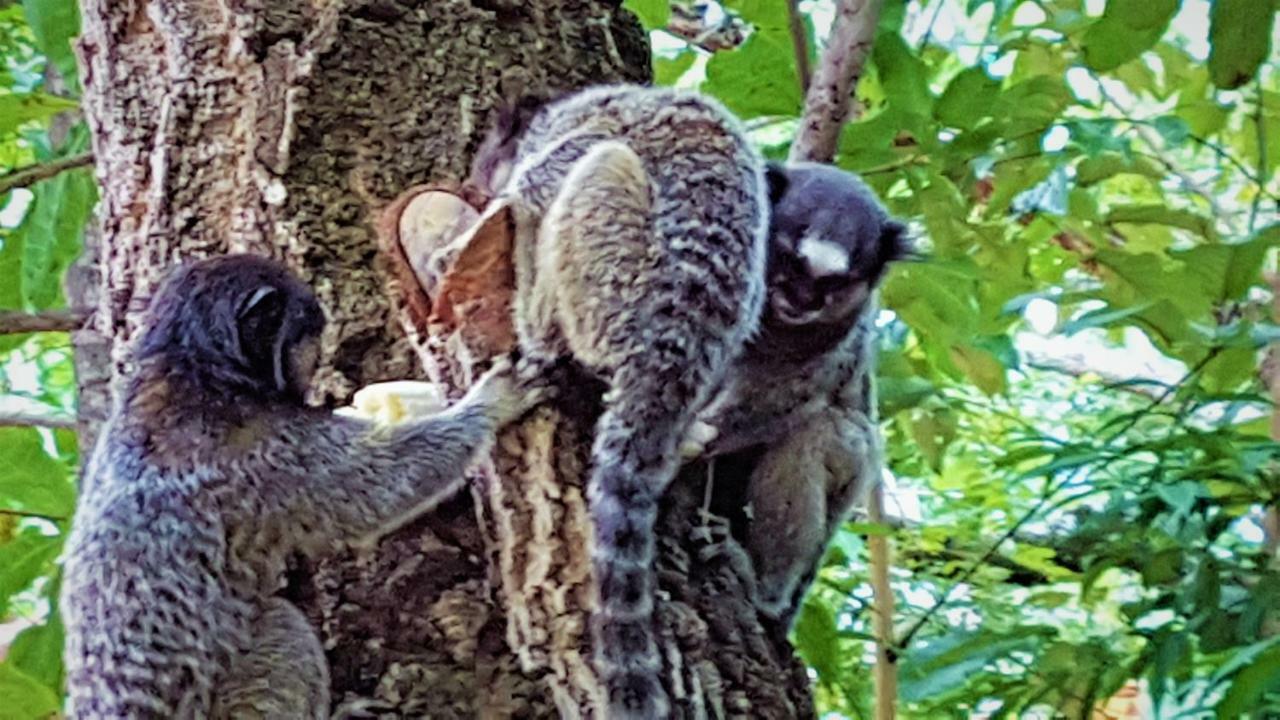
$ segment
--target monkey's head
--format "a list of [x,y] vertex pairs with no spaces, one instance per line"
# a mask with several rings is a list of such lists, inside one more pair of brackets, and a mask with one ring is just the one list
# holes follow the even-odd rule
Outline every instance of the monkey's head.
[[532,120],[550,100],[544,96],[524,93],[514,100],[500,102],[494,109],[494,120],[478,147],[473,158],[469,183],[491,199],[505,186],[510,177],[515,165],[520,140]]
[[228,394],[265,401],[301,403],[315,371],[319,352],[319,336],[324,324],[323,312],[312,290],[278,262],[256,255],[236,254],[184,264],[169,274],[153,296],[145,317],[143,334],[135,354],[139,363],[159,361],[167,372],[191,384],[189,390],[221,395]]
[[855,174],[817,163],[791,163],[784,165],[770,164],[766,172],[772,205],[768,262],[768,319],[790,326],[842,324],[858,316],[891,262],[903,258],[911,252],[904,224],[890,217],[873,192]]

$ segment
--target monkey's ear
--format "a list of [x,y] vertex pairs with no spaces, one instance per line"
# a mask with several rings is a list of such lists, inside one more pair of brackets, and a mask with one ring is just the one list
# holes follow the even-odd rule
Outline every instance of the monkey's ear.
[[262,285],[246,294],[237,311],[236,320],[237,339],[241,355],[247,362],[255,379],[270,378],[277,391],[284,391],[288,385],[285,370],[284,346],[286,339],[285,319],[287,300],[279,289],[270,285]]
[[785,166],[781,163],[771,161],[766,164],[765,173],[765,178],[767,183],[770,203],[775,205],[785,193],[789,185],[790,181],[786,171]]
[[886,221],[882,227],[880,242],[880,253],[883,264],[906,259],[914,259],[916,255],[912,240],[908,233],[906,225],[899,221],[891,218]]

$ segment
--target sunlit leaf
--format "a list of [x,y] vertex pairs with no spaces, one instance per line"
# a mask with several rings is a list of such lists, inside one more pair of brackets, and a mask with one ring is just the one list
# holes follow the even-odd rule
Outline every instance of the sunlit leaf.
[[35,429],[18,427],[0,427],[0,507],[62,519],[69,519],[74,505],[74,492],[70,479],[70,467],[46,453],[39,434]]
[[26,94],[0,94],[0,135],[14,131],[25,123],[48,118],[58,113],[76,109],[79,105],[74,101],[38,92]]
[[1143,52],[1153,46],[1163,33],[1179,4],[1178,0],[1108,0],[1103,16],[1091,26],[1083,39],[1085,60],[1093,69],[1101,71],[1111,70],[1137,57]]
[[58,695],[36,679],[16,668],[10,663],[0,661],[0,708],[4,708],[6,720],[34,720],[47,718],[61,707],[61,702]]
[[1275,9],[1271,0],[1214,0],[1210,12],[1210,45],[1209,68],[1214,84],[1227,89],[1239,87],[1250,80],[1269,52]]

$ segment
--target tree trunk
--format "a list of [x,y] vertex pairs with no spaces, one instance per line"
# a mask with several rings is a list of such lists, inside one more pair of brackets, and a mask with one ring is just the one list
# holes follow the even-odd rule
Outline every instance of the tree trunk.
[[[247,250],[283,259],[315,287],[329,318],[314,400],[339,404],[361,385],[389,379],[431,377],[458,388],[471,380],[474,361],[457,338],[422,333],[406,310],[406,290],[379,251],[374,229],[379,212],[405,187],[461,180],[495,101],[509,82],[536,90],[649,79],[648,42],[634,17],[607,0],[309,0],[85,0],[81,57],[88,117],[102,192],[97,249],[101,279],[89,331],[108,341],[110,376],[119,379],[139,315],[162,272],[181,259]],[[300,560],[288,591],[321,630],[331,664],[335,700],[370,699],[390,717],[599,717],[600,687],[589,662],[586,618],[593,600],[583,477],[593,413],[585,409],[562,415],[547,409],[502,437],[489,463],[472,480],[471,491],[358,555],[349,550],[318,562]],[[659,619],[671,692],[684,717],[805,717],[813,715],[806,673],[777,628],[764,628],[748,600],[741,547],[704,526],[702,472],[690,467],[670,491],[662,521]]]

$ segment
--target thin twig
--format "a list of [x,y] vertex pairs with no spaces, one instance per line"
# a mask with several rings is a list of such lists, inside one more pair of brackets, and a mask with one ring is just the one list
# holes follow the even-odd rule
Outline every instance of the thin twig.
[[0,509],[0,516],[5,516],[16,517],[22,519],[40,519],[55,523],[66,522],[69,518],[60,516],[56,516],[39,513],[5,509]]
[[788,0],[788,12],[789,28],[793,44],[798,78],[803,91],[807,94],[810,87],[811,73],[807,32],[802,14],[799,8],[799,0]]
[[65,171],[86,166],[92,165],[94,161],[93,153],[87,152],[82,154],[30,166],[19,169],[0,177],[0,196],[14,189],[27,187],[37,182],[51,178]]
[[931,39],[934,28],[939,18],[942,9],[945,4],[945,0],[938,0],[925,32],[922,36],[917,48],[917,52],[922,52],[928,45]]
[[[892,548],[889,537],[873,533],[867,539],[869,553],[870,579],[874,598],[873,623],[876,651],[876,662],[874,672],[875,720],[894,720],[896,712],[897,684],[897,645],[893,636],[893,620],[895,612],[895,600],[890,583],[890,569],[892,561]],[[883,482],[879,482],[872,488],[868,511],[870,522],[879,524],[885,521]]]
[[76,417],[61,413],[50,413],[23,411],[0,411],[0,427],[45,427],[59,429],[76,429]]
[[69,309],[30,313],[15,311],[0,311],[0,335],[37,332],[60,332],[73,331],[82,327],[86,318],[85,314]]
[[1264,92],[1261,79],[1261,72],[1256,77],[1256,93],[1255,124],[1258,159],[1258,166],[1259,188],[1252,201],[1250,211],[1248,229],[1251,235],[1256,229],[1256,223],[1262,198],[1265,192],[1263,184],[1269,178],[1268,167],[1268,156],[1266,127],[1264,107]]
[[835,19],[827,46],[813,75],[806,97],[803,117],[796,139],[791,148],[790,161],[830,162],[834,158],[840,132],[849,115],[853,89],[871,50],[881,6],[881,0],[838,0]]

